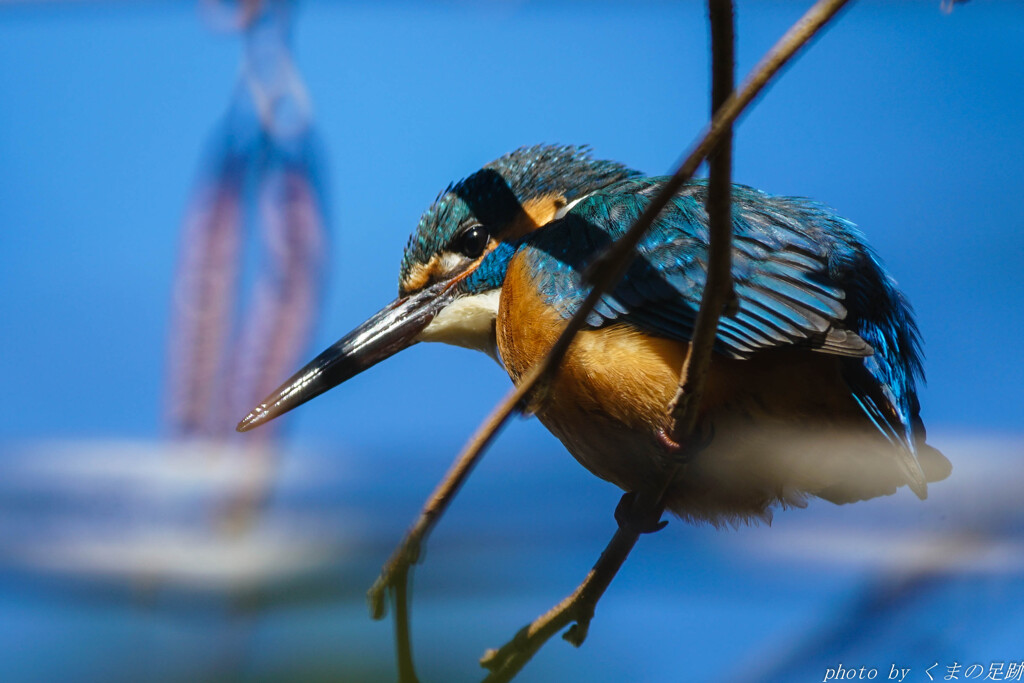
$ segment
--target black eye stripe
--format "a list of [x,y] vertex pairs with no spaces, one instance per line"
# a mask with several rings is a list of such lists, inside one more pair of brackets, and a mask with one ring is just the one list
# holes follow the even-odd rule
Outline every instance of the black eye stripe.
[[453,245],[456,251],[470,258],[477,258],[482,254],[490,238],[488,231],[483,225],[475,224],[464,229],[455,240]]

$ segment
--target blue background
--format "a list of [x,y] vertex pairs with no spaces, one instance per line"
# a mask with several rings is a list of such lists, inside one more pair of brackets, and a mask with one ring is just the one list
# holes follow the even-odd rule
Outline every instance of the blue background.
[[[490,359],[455,348],[419,344],[294,413],[277,470],[263,473],[263,515],[223,542],[209,514],[243,480],[244,457],[181,455],[165,438],[163,392],[170,298],[184,211],[209,134],[224,111],[238,74],[239,38],[210,31],[191,3],[13,3],[0,7],[0,401],[0,663],[4,680],[82,679],[390,678],[390,626],[366,618],[360,594],[464,439],[510,385]],[[841,509],[822,503],[778,514],[772,527],[724,531],[674,524],[643,540],[599,608],[590,640],[579,653],[558,640],[548,645],[521,680],[822,679],[828,666],[913,667],[909,680],[924,680],[927,665],[1023,660],[1021,517],[1015,483],[1021,481],[1023,234],[1019,208],[1024,161],[1024,5],[974,1],[946,15],[936,2],[858,2],[784,74],[741,123],[735,141],[735,180],[770,192],[815,197],[862,227],[916,307],[928,359],[922,410],[932,439],[954,462],[954,475],[921,504],[910,493]],[[313,346],[321,349],[394,297],[401,250],[420,213],[445,185],[517,146],[539,142],[590,143],[597,154],[655,174],[670,170],[707,120],[708,60],[702,3],[307,3],[303,4],[295,29],[296,60],[311,94],[329,171],[324,178],[333,219],[330,282]],[[442,525],[416,578],[414,639],[423,680],[472,680],[477,657],[572,589],[610,536],[617,489],[588,475],[536,421],[516,421],[492,450]],[[795,2],[738,3],[738,73],[745,74],[806,6]],[[272,567],[271,573],[239,578],[243,567]]]

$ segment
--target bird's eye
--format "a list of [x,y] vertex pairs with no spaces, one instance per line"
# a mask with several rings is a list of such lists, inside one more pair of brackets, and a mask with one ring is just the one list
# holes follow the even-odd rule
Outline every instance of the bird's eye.
[[475,259],[481,255],[488,244],[489,238],[488,232],[484,226],[477,224],[471,226],[464,230],[458,238],[455,245],[458,251],[467,257]]

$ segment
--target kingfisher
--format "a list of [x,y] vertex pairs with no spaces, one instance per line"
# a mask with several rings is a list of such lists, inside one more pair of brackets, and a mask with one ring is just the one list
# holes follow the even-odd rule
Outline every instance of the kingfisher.
[[[707,276],[709,240],[706,181],[696,180],[684,186],[650,227],[623,279],[599,300],[532,411],[586,469],[633,495],[663,491],[666,508],[686,520],[721,525],[771,519],[773,508],[804,505],[811,495],[839,504],[890,494],[905,485],[924,500],[928,482],[945,478],[952,471],[947,458],[927,444],[916,388],[923,377],[921,343],[911,306],[856,227],[821,204],[802,198],[771,195],[739,184],[732,186],[732,269],[736,304],[720,319],[698,420],[699,449],[681,462],[666,437],[667,413],[688,349]],[[417,342],[442,342],[488,353],[516,383],[543,357],[590,291],[585,269],[610,244],[623,235],[668,179],[644,175],[619,163],[594,158],[589,147],[540,145],[517,149],[444,189],[422,216],[405,249],[400,268],[398,298],[311,361],[239,422],[238,431],[247,431],[311,399]]]

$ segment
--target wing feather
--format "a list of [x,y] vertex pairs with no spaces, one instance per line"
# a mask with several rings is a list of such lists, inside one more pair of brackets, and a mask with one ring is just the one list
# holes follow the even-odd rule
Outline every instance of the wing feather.
[[[769,349],[798,346],[848,359],[842,372],[856,402],[884,436],[904,449],[900,460],[908,481],[918,495],[925,495],[925,479],[916,457],[919,445],[924,447],[924,431],[918,425],[915,379],[922,377],[919,341],[910,308],[854,226],[822,206],[804,199],[772,196],[738,185],[733,186],[733,277],[738,309],[720,320],[714,347],[720,354],[741,359]],[[660,215],[637,247],[637,255],[621,282],[602,298],[586,320],[591,328],[622,322],[661,337],[690,341],[707,276],[709,232],[705,208],[706,184],[699,182],[686,186]],[[564,217],[524,237],[519,246],[532,261],[542,296],[565,317],[573,315],[590,290],[581,277],[591,260],[624,234],[646,206],[663,179],[628,179],[582,199]]]
[[[831,277],[828,248],[806,234],[807,226],[794,218],[794,212],[806,223],[808,208],[801,203],[796,211],[784,211],[785,207],[763,206],[767,195],[736,185],[734,200],[734,278],[739,307],[736,313],[721,320],[716,340],[717,351],[741,359],[758,351],[788,345],[808,346],[823,352],[847,356],[869,355],[872,347],[846,326],[845,289]],[[638,247],[638,256],[623,281],[611,292],[603,296],[587,319],[588,325],[598,327],[615,322],[626,322],[661,336],[687,341],[692,333],[707,273],[708,230],[703,183],[688,186],[661,216]],[[580,201],[559,223],[558,232],[545,241],[543,229],[528,239],[537,259],[559,263],[538,263],[537,271],[546,275],[541,289],[564,316],[571,316],[587,291],[579,279],[587,261],[624,233],[649,201],[643,190],[651,180],[629,180]],[[565,229],[570,233],[569,247],[563,238]]]

